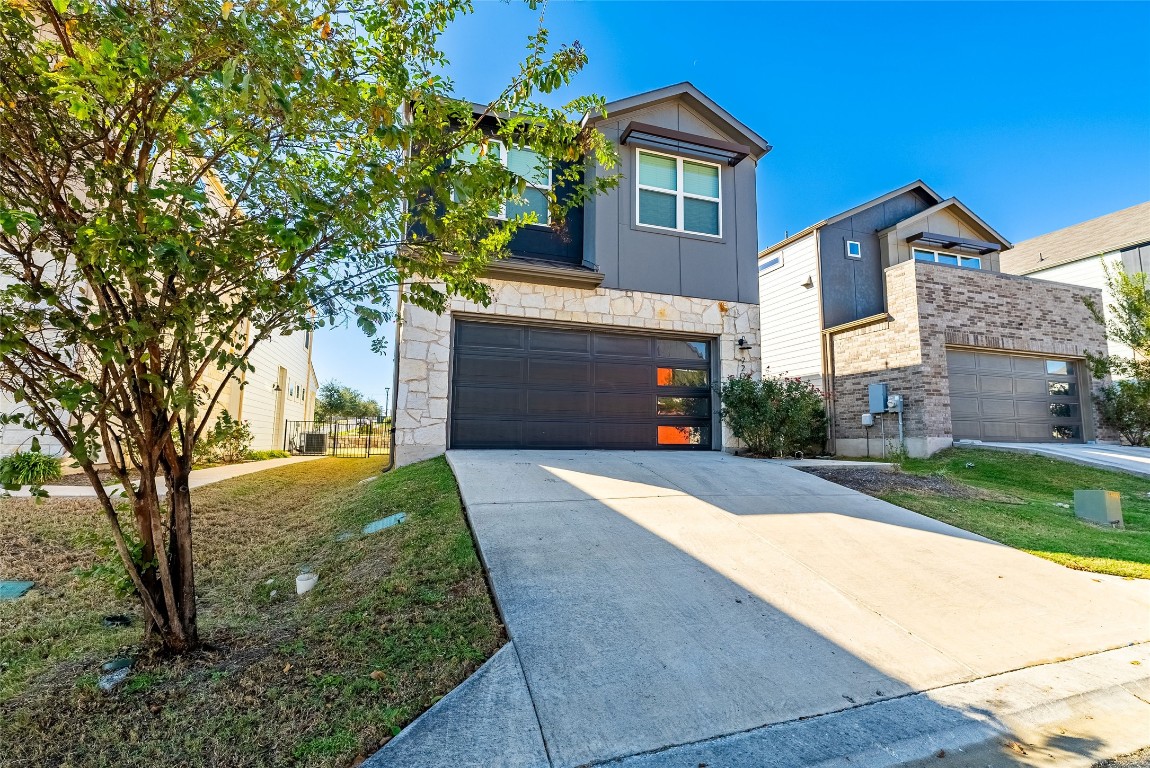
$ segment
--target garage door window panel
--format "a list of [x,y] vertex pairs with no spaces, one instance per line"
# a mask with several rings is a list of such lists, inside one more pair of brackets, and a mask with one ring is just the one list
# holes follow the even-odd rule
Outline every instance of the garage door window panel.
[[662,446],[705,446],[709,444],[709,428],[694,426],[660,425],[657,429],[657,443]]
[[660,367],[657,370],[657,384],[662,387],[680,387],[703,388],[708,386],[708,371],[701,369],[695,369]]
[[709,345],[705,342],[668,339],[659,339],[657,343],[657,356],[662,359],[698,362],[706,362],[709,358]]
[[662,416],[706,417],[710,412],[710,400],[706,397],[667,397],[657,397],[657,413]]

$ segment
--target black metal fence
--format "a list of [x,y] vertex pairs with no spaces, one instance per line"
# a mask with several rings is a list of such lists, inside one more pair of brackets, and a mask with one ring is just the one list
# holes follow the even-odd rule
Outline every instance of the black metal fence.
[[390,424],[385,421],[361,419],[343,419],[339,420],[286,421],[284,449],[294,455],[325,455],[343,457],[368,457],[374,455],[384,455],[390,452]]

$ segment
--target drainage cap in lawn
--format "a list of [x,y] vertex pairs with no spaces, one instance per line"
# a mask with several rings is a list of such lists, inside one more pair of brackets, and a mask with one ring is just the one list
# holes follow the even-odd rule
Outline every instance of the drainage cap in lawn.
[[406,517],[405,513],[397,513],[370,523],[363,528],[363,534],[372,534],[398,524],[404,521]]
[[26,593],[34,586],[35,582],[31,581],[0,581],[0,600],[15,600],[21,597]]

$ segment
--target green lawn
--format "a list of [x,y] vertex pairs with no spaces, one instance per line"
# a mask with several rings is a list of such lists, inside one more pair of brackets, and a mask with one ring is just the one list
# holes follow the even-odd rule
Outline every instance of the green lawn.
[[[404,468],[377,479],[383,460],[329,458],[270,470],[206,487],[195,492],[199,606],[205,649],[191,657],[174,660],[155,657],[142,645],[139,611],[103,581],[75,575],[101,562],[106,532],[90,501],[0,499],[0,578],[36,579],[38,587],[21,600],[0,603],[0,765],[347,766],[370,753],[471,673],[506,640],[489,597],[452,474],[442,457]],[[124,652],[138,659],[131,679],[110,696],[95,688],[100,663]],[[294,594],[294,577],[303,563],[320,573],[318,588],[302,599]],[[364,524],[401,510],[409,515],[405,523],[368,536],[357,534]],[[134,616],[132,628],[104,629],[100,618],[117,612]]]
[[[989,491],[983,498],[955,498],[929,493],[898,491],[882,494],[885,500],[1075,569],[1150,579],[1150,480],[1038,456],[981,449],[951,449],[927,459],[908,459],[903,470],[915,474],[940,474],[953,482]],[[1074,489],[1103,489],[1121,492],[1126,530],[1111,530],[1077,520],[1072,509],[1055,506],[1059,503],[1072,505]]]

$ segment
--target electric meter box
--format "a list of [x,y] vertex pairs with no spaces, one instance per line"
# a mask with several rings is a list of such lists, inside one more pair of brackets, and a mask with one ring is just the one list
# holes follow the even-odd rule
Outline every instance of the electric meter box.
[[878,413],[885,413],[887,410],[888,385],[884,383],[873,383],[868,385],[869,412],[873,414]]
[[1119,528],[1124,528],[1124,523],[1121,508],[1121,498],[1119,492],[1100,490],[1074,490],[1074,511],[1077,517],[1095,524]]

